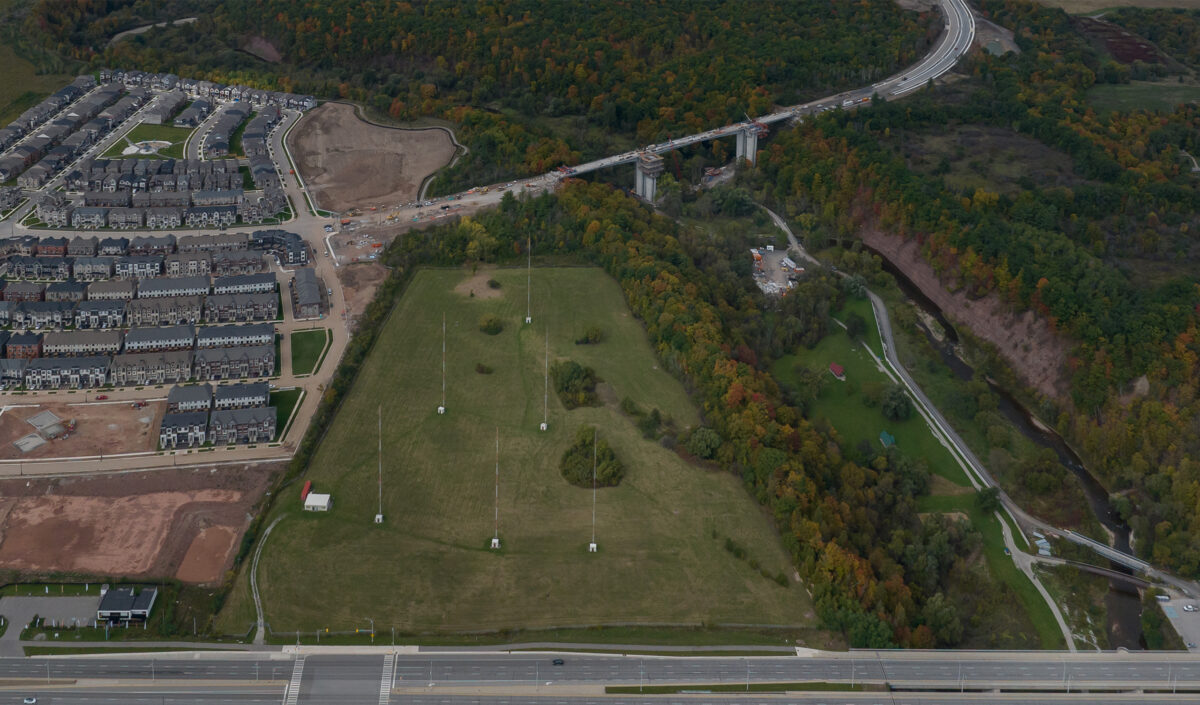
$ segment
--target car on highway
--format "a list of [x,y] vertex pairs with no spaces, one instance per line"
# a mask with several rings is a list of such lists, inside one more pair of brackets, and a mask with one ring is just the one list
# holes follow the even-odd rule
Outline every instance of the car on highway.
[[24,697],[23,701],[24,705],[35,705],[37,702],[37,698],[32,696]]
[[565,662],[564,660],[560,658],[555,658],[557,659],[553,659],[552,664],[555,666],[563,666]]
[[101,394],[96,397],[96,400],[100,401],[108,399],[108,395]]

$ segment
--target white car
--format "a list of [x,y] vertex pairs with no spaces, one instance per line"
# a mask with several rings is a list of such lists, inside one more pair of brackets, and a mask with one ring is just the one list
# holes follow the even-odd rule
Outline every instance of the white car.
[[1184,605],[1182,609],[1186,612],[1193,612],[1197,611],[1196,605],[1192,604]]

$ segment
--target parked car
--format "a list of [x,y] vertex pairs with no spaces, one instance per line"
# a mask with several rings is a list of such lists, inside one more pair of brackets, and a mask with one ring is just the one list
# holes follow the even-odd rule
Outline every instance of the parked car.
[[101,394],[96,397],[96,400],[101,401],[106,400],[108,399],[108,395]]

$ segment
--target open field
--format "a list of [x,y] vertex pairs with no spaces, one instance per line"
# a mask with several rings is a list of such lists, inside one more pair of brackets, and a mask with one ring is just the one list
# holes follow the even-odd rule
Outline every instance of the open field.
[[[313,480],[315,491],[334,494],[331,514],[299,512],[299,483],[287,490],[274,514],[284,517],[264,547],[258,577],[268,621],[276,632],[366,626],[365,616],[383,627],[441,632],[617,623],[741,623],[807,625],[814,621],[806,592],[789,578],[794,574],[775,530],[735,477],[689,465],[661,444],[643,439],[616,402],[628,396],[643,408],[656,407],[682,429],[700,422],[681,384],[658,367],[641,327],[627,310],[616,283],[599,269],[535,269],[532,326],[523,326],[526,298],[524,269],[487,271],[501,285],[498,297],[485,298],[455,291],[472,275],[460,269],[418,272],[399,303],[303,479]],[[621,485],[599,492],[596,510],[599,553],[589,555],[592,492],[569,485],[559,474],[557,461],[582,424],[597,424],[628,469]],[[597,369],[604,406],[566,411],[551,395],[548,432],[537,430],[543,416],[543,351],[548,327],[552,360],[571,359]],[[217,626],[227,632],[242,632],[251,607],[241,579]],[[383,526],[372,525],[377,503],[376,414],[381,405],[384,424]],[[496,434],[500,437],[499,530],[503,551],[491,552]],[[448,330],[447,414],[435,413],[441,398],[441,328],[444,311]],[[771,577],[783,572],[789,585],[783,587],[725,549],[726,537],[738,543]],[[572,341],[593,324],[606,330],[605,342],[577,347]],[[506,328],[494,337],[478,331],[484,313],[499,315]],[[491,375],[475,372],[478,362],[493,368]]]
[[174,470],[55,479],[17,479],[0,481],[0,568],[34,576],[59,573],[137,577],[175,577],[191,583],[218,583],[228,568],[251,511],[266,488],[274,468],[265,464],[214,469]]
[[[103,157],[116,157],[127,156],[126,151],[132,145],[142,141],[160,141],[172,143],[168,146],[157,150],[157,156],[169,158],[183,158],[183,145],[193,131],[192,128],[179,128],[169,125],[155,125],[142,123],[136,126],[120,140],[104,153]],[[137,156],[135,150],[131,156]]]
[[[24,459],[91,456],[156,450],[158,441],[157,429],[165,408],[165,401],[150,402],[140,409],[133,409],[129,402],[97,403],[67,403],[59,403],[22,407],[9,407],[0,412],[0,459]],[[40,446],[24,453],[12,444],[15,440],[35,432],[35,428],[25,420],[48,409],[65,423],[72,419],[76,421],[76,430],[64,439],[51,440]]]
[[1200,85],[1170,81],[1149,82],[1143,81],[1133,81],[1128,84],[1113,85],[1109,84],[1093,86],[1087,93],[1088,102],[1101,114],[1117,111],[1149,110],[1170,112],[1179,104],[1200,102]]
[[330,335],[327,329],[320,329],[297,331],[290,334],[292,371],[294,375],[308,374],[315,373],[323,355],[330,342]]
[[75,76],[50,74],[38,75],[33,64],[18,56],[12,47],[6,43],[0,43],[0,66],[4,66],[4,80],[0,82],[0,125],[5,125],[48,95],[68,84]]
[[288,136],[288,144],[298,168],[319,208],[334,211],[345,211],[355,207],[394,205],[415,200],[424,179],[451,161],[456,149],[449,135],[441,129],[410,130],[373,125],[358,118],[353,105],[341,103],[327,103],[305,115],[301,122]]

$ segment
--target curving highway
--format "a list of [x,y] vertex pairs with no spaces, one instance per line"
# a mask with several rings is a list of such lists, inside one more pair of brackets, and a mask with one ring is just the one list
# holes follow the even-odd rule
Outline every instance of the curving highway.
[[871,86],[853,90],[777,111],[757,118],[648,146],[643,150],[635,150],[574,166],[565,171],[563,175],[577,175],[623,164],[634,163],[642,153],[662,154],[685,146],[731,136],[756,127],[755,123],[770,124],[798,118],[838,108],[851,108],[869,101],[876,94],[886,97],[899,98],[923,86],[929,81],[940,77],[952,68],[971,46],[975,33],[975,23],[971,11],[964,0],[939,0],[939,7],[946,20],[945,28],[934,49],[917,64],[904,71]]

